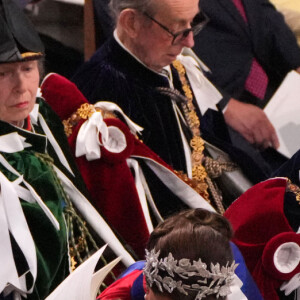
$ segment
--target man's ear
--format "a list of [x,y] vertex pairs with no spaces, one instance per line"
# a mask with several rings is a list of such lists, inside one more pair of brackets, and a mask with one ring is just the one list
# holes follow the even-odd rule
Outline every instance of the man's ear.
[[126,32],[126,35],[132,38],[135,38],[137,34],[139,27],[140,27],[139,16],[137,11],[133,9],[125,9],[120,13],[118,22],[123,31]]

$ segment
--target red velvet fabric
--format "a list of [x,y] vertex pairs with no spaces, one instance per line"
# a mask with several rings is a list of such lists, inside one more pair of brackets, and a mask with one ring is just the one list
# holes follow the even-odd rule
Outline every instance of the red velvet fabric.
[[299,272],[299,268],[288,274],[284,274],[278,271],[273,262],[273,257],[276,250],[280,245],[287,242],[294,241],[299,244],[299,239],[290,226],[284,214],[284,197],[287,185],[287,179],[283,178],[275,178],[260,183],[251,188],[241,196],[229,207],[225,213],[225,217],[227,217],[233,226],[234,232],[233,242],[238,246],[244,257],[247,266],[258,286],[265,300],[274,300],[279,299],[276,292],[283,282],[292,278],[295,273]]
[[[144,253],[145,245],[149,236],[149,232],[144,218],[132,175],[130,170],[127,165],[126,158],[130,157],[134,147],[134,137],[130,132],[125,124],[116,119],[107,119],[105,124],[116,126],[120,128],[126,136],[127,148],[118,154],[110,153],[101,146],[101,159],[88,162],[84,156],[76,158],[76,161],[82,176],[91,195],[95,206],[101,214],[108,222],[118,232],[121,237],[135,252],[140,258],[144,258]],[[65,78],[57,74],[52,74],[45,79],[41,86],[42,95],[62,120],[69,118],[77,109],[82,104],[88,102],[75,85]],[[81,120],[73,129],[72,134],[68,140],[75,158],[75,152],[76,138],[79,130],[84,120]]]
[[66,78],[55,73],[49,73],[45,78],[41,85],[41,91],[43,96],[47,102],[52,108],[57,113],[61,120],[65,120],[69,118],[80,106],[82,104],[87,102],[86,98],[83,95],[78,89],[75,84],[71,82]]
[[[124,133],[127,143],[127,147],[120,153],[111,153],[101,146],[101,159],[88,162],[84,156],[76,158],[77,164],[96,207],[101,214],[108,222],[132,248],[139,257],[143,260],[145,246],[149,236],[149,232],[142,211],[135,185],[134,178],[125,160],[133,155],[151,158],[170,169],[172,169],[145,145],[132,135],[126,124],[117,119],[105,119],[107,126],[116,126]],[[57,74],[52,74],[47,76],[41,86],[42,95],[62,120],[68,119],[83,103],[87,103],[86,99],[73,83],[64,77]],[[81,120],[73,129],[72,135],[69,138],[69,143],[75,158],[75,150],[77,134],[84,120]]]
[[[116,119],[105,119],[107,125],[117,125],[125,134],[128,147],[118,155],[107,151],[102,151],[104,148],[101,146],[101,159],[89,161],[83,156],[76,158],[77,164],[97,209],[118,232],[124,240],[136,253],[142,259],[145,253],[145,246],[149,236],[149,232],[147,228],[132,174],[126,162],[126,158],[130,157],[133,147],[133,136],[128,130],[125,124]],[[69,139],[69,143],[72,149],[74,154],[77,134],[82,124],[82,122],[77,125]]]
[[276,249],[283,244],[288,242],[292,242],[297,244],[300,245],[300,235],[293,232],[284,232],[277,235],[270,239],[266,245],[262,256],[262,264],[267,273],[268,273],[273,277],[279,280],[283,281],[288,280],[295,275],[300,272],[300,264],[292,271],[287,273],[283,273],[279,270],[277,268],[274,263],[273,256]]

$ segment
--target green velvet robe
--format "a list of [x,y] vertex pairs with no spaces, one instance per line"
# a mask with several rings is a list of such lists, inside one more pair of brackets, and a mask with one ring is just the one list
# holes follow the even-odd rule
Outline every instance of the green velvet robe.
[[[35,133],[20,129],[7,123],[0,121],[0,135],[16,132],[20,135],[26,138],[26,143],[29,143],[33,146],[26,148],[22,151],[11,153],[0,152],[13,168],[23,175],[25,180],[32,186],[53,214],[59,223],[60,229],[56,229],[37,203],[31,203],[21,200],[22,207],[35,244],[37,257],[37,278],[33,293],[28,295],[27,300],[45,299],[49,294],[69,273],[69,262],[67,230],[63,214],[65,203],[62,191],[62,187],[49,163],[38,155],[47,153],[53,158],[54,164],[58,167],[71,179],[75,179],[66,168],[62,166],[55,152],[39,124],[33,126]],[[38,98],[38,103],[40,104],[39,111],[43,116],[61,148],[69,161],[71,157],[68,152],[68,147],[61,122],[44,101]],[[17,268],[19,275],[28,269],[26,261],[17,245],[13,240],[13,249]],[[15,180],[17,176],[12,173],[0,163],[0,171],[11,181]],[[33,279],[30,274],[25,277],[28,283]],[[71,164],[74,170],[74,165]]]

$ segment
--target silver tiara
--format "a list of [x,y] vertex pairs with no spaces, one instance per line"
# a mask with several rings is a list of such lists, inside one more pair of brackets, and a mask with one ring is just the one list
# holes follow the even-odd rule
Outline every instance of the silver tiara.
[[[224,297],[231,293],[230,288],[234,278],[234,271],[238,265],[233,261],[231,265],[227,265],[221,267],[219,263],[210,265],[210,270],[208,270],[207,265],[200,260],[191,263],[189,259],[184,258],[176,261],[171,253],[166,257],[159,259],[160,251],[156,252],[153,248],[150,252],[146,249],[146,263],[143,271],[146,278],[147,283],[151,288],[155,282],[158,289],[163,293],[163,289],[170,293],[172,293],[175,288],[181,293],[188,295],[188,291],[199,291],[194,300],[200,300],[208,295],[215,294],[217,298],[221,296]],[[181,280],[177,281],[173,279],[175,275],[183,279],[187,279],[191,277],[201,277],[201,279],[196,280],[196,283],[190,285],[185,283]],[[165,271],[169,276],[162,277],[158,274],[160,270]]]

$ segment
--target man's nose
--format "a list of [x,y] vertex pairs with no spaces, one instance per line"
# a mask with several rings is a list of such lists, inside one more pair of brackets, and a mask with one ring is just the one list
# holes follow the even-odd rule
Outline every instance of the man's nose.
[[182,46],[189,48],[192,48],[194,45],[194,37],[193,32],[189,32],[189,34],[184,38],[183,38],[181,42]]

